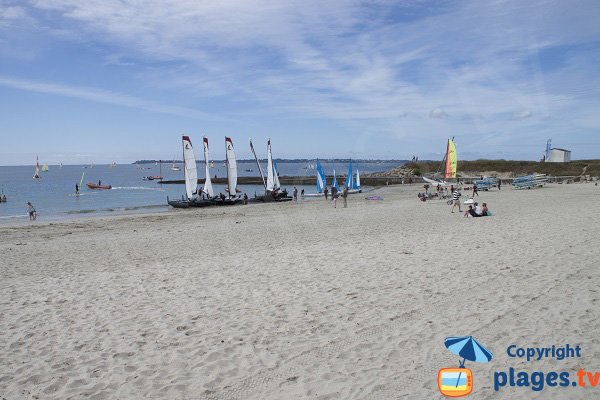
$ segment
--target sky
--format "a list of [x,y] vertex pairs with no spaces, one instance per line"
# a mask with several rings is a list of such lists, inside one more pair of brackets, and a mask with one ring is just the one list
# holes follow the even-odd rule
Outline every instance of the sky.
[[0,0],[0,165],[33,164],[36,155],[49,164],[123,163],[143,159],[180,158],[182,133],[190,136],[199,158],[202,135],[210,138],[211,158],[224,159],[224,136],[232,137],[238,158],[251,158],[248,142],[251,137],[260,157],[266,157],[266,139],[271,138],[275,158],[327,158],[442,159],[448,138],[455,137],[459,159],[540,159],[549,137],[554,147],[571,149],[573,159],[600,158],[600,1],[488,0],[461,1],[317,0],[288,1],[106,0]]

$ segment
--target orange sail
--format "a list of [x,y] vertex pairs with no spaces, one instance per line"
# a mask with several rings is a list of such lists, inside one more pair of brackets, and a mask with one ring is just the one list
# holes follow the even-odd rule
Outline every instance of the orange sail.
[[457,156],[455,144],[453,140],[448,140],[446,159],[445,179],[452,178],[456,178],[457,164]]

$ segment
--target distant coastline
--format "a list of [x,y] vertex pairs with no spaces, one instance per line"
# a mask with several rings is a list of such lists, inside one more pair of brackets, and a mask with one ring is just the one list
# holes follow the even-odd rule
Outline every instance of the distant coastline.
[[[348,163],[350,160],[355,163],[365,162],[374,163],[380,162],[391,163],[391,162],[406,163],[411,160],[389,159],[366,159],[337,158],[333,159],[320,159],[321,161],[331,163]],[[154,164],[159,162],[166,163],[182,163],[182,160],[176,160],[171,159],[167,160],[137,160],[131,164]],[[278,162],[305,163],[315,162],[317,159],[291,159],[275,158],[274,160]],[[237,162],[255,162],[255,159],[238,159]],[[262,162],[267,162],[267,158],[262,158],[258,160]],[[220,160],[214,159],[213,162],[225,162],[225,160]],[[196,163],[203,163],[203,160],[197,160]]]

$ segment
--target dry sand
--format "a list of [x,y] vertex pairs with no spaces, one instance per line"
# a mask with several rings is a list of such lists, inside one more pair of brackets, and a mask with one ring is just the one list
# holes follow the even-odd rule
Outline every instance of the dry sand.
[[[506,388],[493,392],[492,373],[513,367],[527,371],[576,371],[579,367],[600,371],[599,251],[600,235],[600,188],[592,185],[550,185],[539,190],[481,192],[480,201],[487,201],[495,216],[487,218],[463,218],[442,201],[418,202],[416,185],[383,188],[373,193],[385,196],[383,202],[368,202],[363,195],[350,196],[348,209],[335,209],[323,199],[293,203],[173,211],[169,214],[104,218],[56,223],[37,222],[1,229],[0,332],[0,395],[7,399],[126,399],[149,398],[180,399],[437,399],[437,369],[458,366],[458,358],[443,347],[445,336],[473,335],[496,355],[488,364],[469,363],[475,378],[474,398],[555,398],[584,399],[600,396],[600,388],[547,388],[538,393],[526,388]],[[582,358],[534,363],[507,357],[505,348],[514,343],[522,346],[581,345]]]

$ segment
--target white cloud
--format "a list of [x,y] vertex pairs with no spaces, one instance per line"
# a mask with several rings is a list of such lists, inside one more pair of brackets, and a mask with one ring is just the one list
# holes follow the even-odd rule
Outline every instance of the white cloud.
[[183,116],[197,118],[204,117],[207,115],[199,111],[188,108],[155,103],[136,97],[118,93],[95,88],[63,85],[54,83],[49,83],[18,79],[0,76],[0,86],[8,87],[42,93],[52,94],[81,99],[96,102],[128,107],[154,112]]
[[448,117],[448,114],[440,108],[436,108],[431,110],[430,115],[429,113],[430,118],[435,118],[440,119]]
[[512,119],[517,120],[523,120],[531,117],[532,116],[532,112],[529,110],[521,110],[523,111],[514,112],[512,115]]

